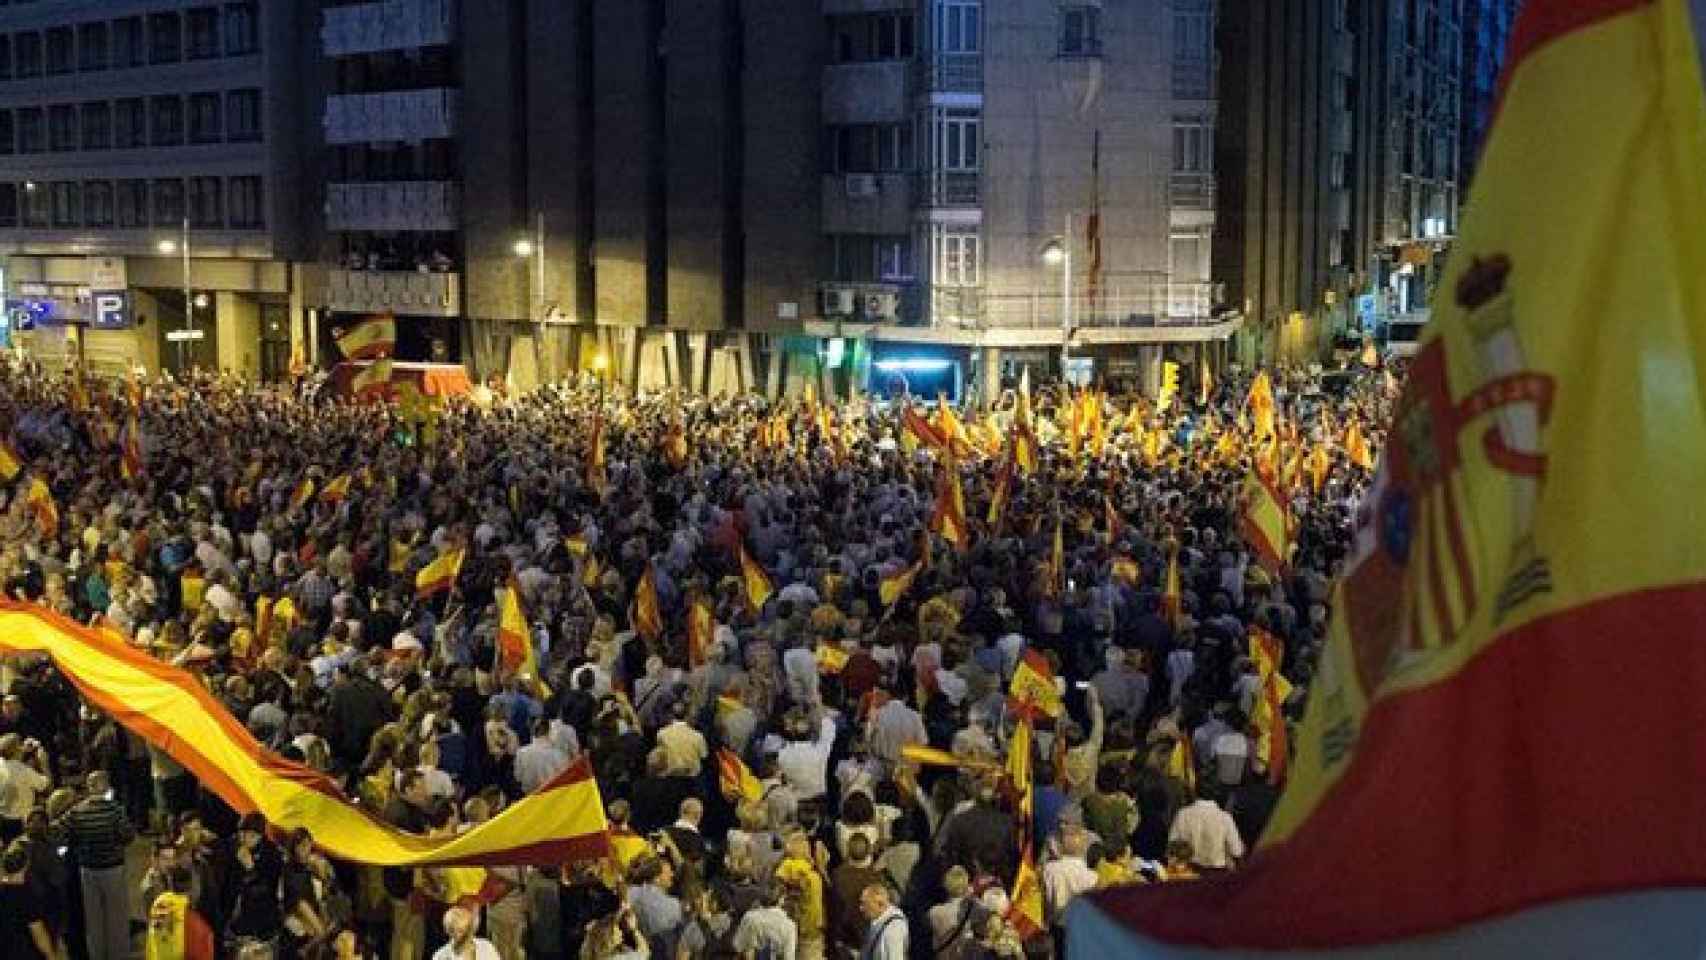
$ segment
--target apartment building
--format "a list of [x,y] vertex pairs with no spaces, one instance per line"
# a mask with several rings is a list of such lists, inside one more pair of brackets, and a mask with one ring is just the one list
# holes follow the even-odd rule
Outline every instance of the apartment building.
[[1216,224],[1214,267],[1230,301],[1241,305],[1248,321],[1242,343],[1250,358],[1314,359],[1332,336],[1350,326],[1356,297],[1366,285],[1372,246],[1367,230],[1359,230],[1353,216],[1362,170],[1357,154],[1368,142],[1357,134],[1367,114],[1359,110],[1368,90],[1357,61],[1359,20],[1352,0],[1221,0],[1218,35],[1221,75],[1218,134],[1220,206]]
[[[1024,366],[1051,373],[1070,355],[1074,377],[1153,383],[1168,344],[1195,363],[1197,345],[1223,341],[1238,324],[1223,317],[1210,273],[1215,204],[1213,139],[1216,111],[1212,0],[1141,4],[1031,0],[823,0],[830,55],[823,68],[822,281],[804,350],[788,352],[790,363],[844,352],[823,339],[856,341],[853,357],[892,371],[951,370],[951,389],[974,379],[987,396]],[[881,386],[885,378],[857,370],[852,378]]]
[[296,5],[239,0],[15,0],[0,6],[0,251],[5,251],[6,333],[51,364],[77,353],[94,369],[118,370],[134,362],[172,369],[191,362],[259,375],[279,374],[289,362],[292,260],[300,258],[304,239],[297,215],[302,179],[298,131],[299,11]]
[[1472,180],[1481,147],[1492,121],[1500,83],[1516,18],[1522,7],[1522,0],[1463,0],[1462,25],[1463,44],[1459,178],[1464,187],[1464,203],[1468,202],[1467,189]]

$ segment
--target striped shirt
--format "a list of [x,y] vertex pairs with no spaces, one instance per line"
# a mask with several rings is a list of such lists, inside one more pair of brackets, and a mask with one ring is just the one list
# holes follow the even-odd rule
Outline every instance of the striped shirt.
[[108,869],[124,865],[126,845],[134,838],[134,832],[121,805],[114,801],[103,797],[89,798],[74,807],[66,816],[63,823],[67,841],[74,849],[78,864],[85,869]]

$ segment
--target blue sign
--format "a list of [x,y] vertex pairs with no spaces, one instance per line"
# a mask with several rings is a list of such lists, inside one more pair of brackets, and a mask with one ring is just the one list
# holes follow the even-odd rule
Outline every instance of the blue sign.
[[129,329],[134,326],[134,319],[131,308],[131,298],[128,291],[95,291],[91,293],[91,328],[105,330]]
[[51,326],[59,323],[52,300],[7,300],[7,311],[12,320],[14,328],[19,331],[29,331],[41,326]]

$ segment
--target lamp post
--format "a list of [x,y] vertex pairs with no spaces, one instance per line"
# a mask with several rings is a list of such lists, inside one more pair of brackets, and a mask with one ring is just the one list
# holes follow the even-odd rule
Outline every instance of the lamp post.
[[[181,240],[162,239],[156,246],[161,254],[169,256],[175,253],[181,253],[182,271],[182,288],[184,299],[184,315],[183,330],[187,332],[194,329],[194,311],[198,305],[196,299],[192,294],[191,268],[190,221],[187,216],[182,220]],[[180,376],[188,373],[186,359],[188,338],[179,340],[179,356]]]
[[1058,266],[1062,272],[1061,294],[1062,298],[1062,316],[1061,369],[1063,382],[1068,380],[1068,363],[1072,330],[1071,278],[1072,272],[1070,247],[1071,229],[1071,213],[1066,215],[1065,232],[1060,236],[1052,238],[1044,245],[1041,254],[1043,262],[1051,267]]
[[546,293],[545,262],[545,218],[542,212],[537,215],[534,238],[520,237],[512,246],[516,256],[523,259],[533,259],[534,280],[529,313],[530,322],[534,325],[534,347],[536,371],[543,379],[546,373],[542,365],[542,340],[544,332]]

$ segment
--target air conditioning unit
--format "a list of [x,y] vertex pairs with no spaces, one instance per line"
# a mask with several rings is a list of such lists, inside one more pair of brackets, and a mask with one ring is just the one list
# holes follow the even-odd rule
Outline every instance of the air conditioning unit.
[[841,288],[827,288],[822,291],[822,312],[824,316],[847,316],[853,314],[855,309],[855,295],[851,289]]
[[863,298],[864,313],[869,318],[891,321],[895,319],[898,307],[898,296],[892,293],[866,293]]
[[845,177],[845,185],[847,196],[851,198],[874,198],[880,194],[880,182],[875,174],[850,174]]

